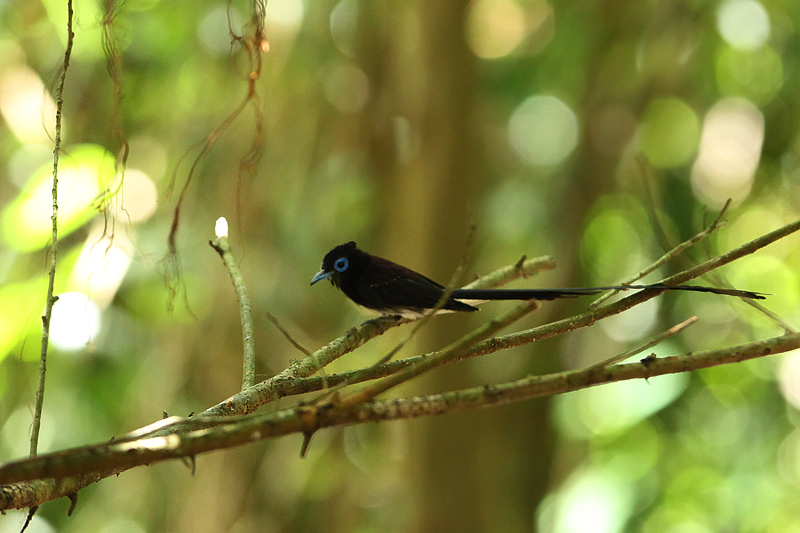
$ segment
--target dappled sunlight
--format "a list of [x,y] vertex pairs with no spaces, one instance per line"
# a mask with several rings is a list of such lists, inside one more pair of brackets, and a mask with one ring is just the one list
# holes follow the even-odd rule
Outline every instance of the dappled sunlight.
[[606,533],[614,533],[623,530],[631,512],[635,501],[631,485],[624,480],[614,476],[615,472],[591,467],[586,467],[573,473],[564,483],[544,504],[538,522],[539,530],[563,533],[581,532]]
[[118,174],[110,188],[112,192],[116,191],[116,195],[112,200],[112,212],[115,217],[124,223],[137,224],[145,221],[154,214],[158,205],[158,192],[155,184],[148,174],[136,169],[126,169],[121,188],[119,182],[122,178],[122,174]]
[[102,224],[98,224],[85,242],[75,265],[70,275],[69,284],[72,290],[79,291],[102,309],[106,308],[112,301],[124,278],[132,261],[134,251],[133,246],[123,231],[113,236],[108,235],[101,237]]
[[[36,72],[26,66],[15,65],[0,69],[0,112],[8,127],[21,143],[48,143],[55,130],[55,114],[56,106],[54,101]],[[68,131],[68,126],[64,125],[64,131]]]
[[68,292],[60,295],[58,301],[54,304],[50,328],[50,339],[53,345],[65,351],[73,351],[82,349],[94,341],[101,328],[101,313],[97,305],[83,294],[75,292]]
[[591,438],[592,436],[613,434],[627,429],[666,407],[678,398],[690,383],[686,374],[671,374],[648,380],[630,381],[615,384],[609,387],[588,389],[572,394],[558,397],[555,406],[555,418],[558,425],[568,434],[575,438]]
[[[59,232],[62,237],[81,226],[97,213],[94,203],[101,191],[106,189],[114,175],[114,158],[100,146],[87,144],[67,148],[61,159],[59,170]],[[51,214],[52,210],[52,164],[45,164],[35,172],[19,195],[7,205],[0,216],[0,228],[4,242],[15,250],[30,251],[44,247],[50,240],[52,232]]]

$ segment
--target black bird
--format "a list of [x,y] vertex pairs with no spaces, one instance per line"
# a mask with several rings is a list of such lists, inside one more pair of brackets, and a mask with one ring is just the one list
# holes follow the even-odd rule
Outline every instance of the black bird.
[[[336,247],[324,257],[321,269],[312,279],[311,285],[323,280],[328,279],[355,303],[373,310],[393,315],[420,316],[427,310],[436,306],[445,289],[442,285],[408,268],[381,257],[371,255],[357,248],[356,243],[352,241]],[[756,292],[686,285],[671,286],[656,284],[582,288],[548,289],[454,289],[442,309],[448,311],[475,311],[479,309],[461,300],[548,300],[594,294],[613,289],[620,290],[642,289],[657,290],[676,290],[704,292],[754,299],[765,299],[764,295]]]

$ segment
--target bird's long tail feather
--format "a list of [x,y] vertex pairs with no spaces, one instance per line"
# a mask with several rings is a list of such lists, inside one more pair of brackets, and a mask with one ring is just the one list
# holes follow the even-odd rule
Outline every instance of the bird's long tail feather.
[[688,285],[672,285],[652,284],[650,285],[635,285],[580,288],[546,289],[459,289],[453,290],[451,295],[452,299],[483,300],[550,300],[573,297],[584,295],[597,294],[609,290],[645,290],[661,292],[668,290],[674,290],[704,292],[750,299],[765,299],[765,295],[757,292],[732,289],[725,289],[709,287]]

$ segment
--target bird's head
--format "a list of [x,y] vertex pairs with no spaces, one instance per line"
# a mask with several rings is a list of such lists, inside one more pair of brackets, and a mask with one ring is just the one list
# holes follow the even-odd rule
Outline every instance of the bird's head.
[[327,253],[322,262],[321,269],[312,279],[310,285],[329,278],[332,284],[339,286],[342,278],[348,274],[352,274],[354,268],[363,261],[363,257],[367,255],[357,248],[355,242],[352,241],[338,246]]

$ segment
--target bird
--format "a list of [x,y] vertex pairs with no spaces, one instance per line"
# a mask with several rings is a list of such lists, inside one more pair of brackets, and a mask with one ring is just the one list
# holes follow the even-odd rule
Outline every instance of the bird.
[[[358,248],[354,240],[333,248],[323,259],[321,269],[312,279],[310,286],[327,279],[356,304],[387,315],[398,315],[406,317],[419,317],[436,306],[446,289],[443,285],[409,268],[384,258],[370,254]],[[701,286],[650,284],[576,288],[536,289],[454,289],[437,312],[472,312],[480,310],[471,303],[493,300],[550,300],[596,294],[609,290],[675,290],[703,292],[753,299],[765,299],[763,293],[732,289],[724,289]]]

